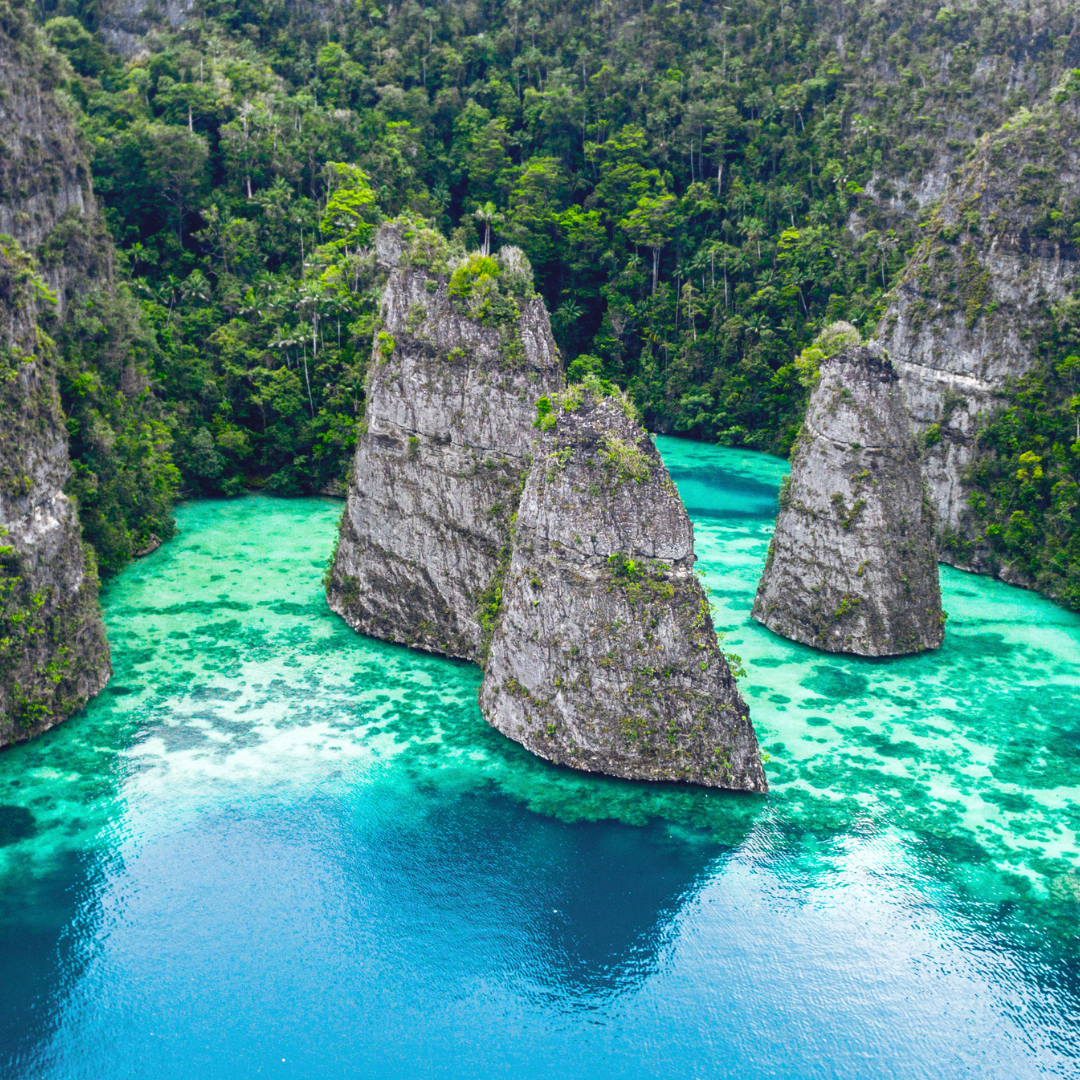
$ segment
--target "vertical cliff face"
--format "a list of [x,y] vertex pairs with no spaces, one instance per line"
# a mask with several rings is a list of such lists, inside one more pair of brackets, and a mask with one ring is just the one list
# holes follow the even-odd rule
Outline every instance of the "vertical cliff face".
[[122,55],[134,55],[148,51],[148,36],[153,34],[155,29],[174,30],[197,18],[203,5],[194,0],[109,0],[105,0],[100,6],[100,26],[104,39]]
[[382,331],[376,337],[368,379],[365,429],[359,441],[328,591],[330,606],[360,632],[457,657],[479,659],[484,641],[480,610],[509,542],[509,529],[529,460],[536,400],[561,386],[561,369],[543,301],[533,293],[530,269],[515,248],[500,253],[500,259],[465,259],[451,274],[444,242],[431,232],[390,225],[379,232],[375,245],[380,263],[389,274],[381,300]]
[[[953,543],[977,539],[968,505],[963,473],[977,457],[979,420],[998,407],[1008,381],[1024,374],[1036,361],[1038,347],[1048,327],[1051,306],[1070,295],[1078,283],[1078,255],[1074,240],[1061,232],[1055,223],[1070,220],[1070,209],[1080,197],[1080,114],[1075,93],[1061,90],[1053,102],[1032,112],[1024,110],[983,140],[946,195],[926,237],[909,264],[878,330],[899,374],[916,433],[924,439],[928,450],[924,468],[941,535],[943,559],[954,560]],[[971,568],[987,569],[976,544]]]
[[52,90],[63,77],[61,59],[48,48],[24,11],[16,6],[0,13],[0,129],[3,133],[3,151],[0,155],[0,233],[14,237],[24,249],[37,255],[39,273],[56,296],[58,311],[87,278],[109,278],[108,244],[91,189],[89,167],[78,144],[77,131],[67,108]]
[[704,590],[694,574],[693,527],[657,451],[619,392],[605,393],[598,383],[590,390],[579,384],[564,393],[540,423],[547,429],[539,441],[518,510],[512,559],[504,583],[481,694],[481,706],[490,723],[541,757],[569,766],[629,778],[682,781],[749,791],[767,790],[754,730],[718,642]]
[[938,647],[944,637],[932,512],[925,495],[919,455],[894,369],[878,347],[855,347],[821,361],[820,379],[813,391],[793,458],[790,479],[781,492],[781,509],[753,609],[753,617],[777,633],[827,651],[876,656],[898,655]]
[[[29,737],[58,723],[101,689],[111,673],[109,653],[97,597],[98,582],[92,557],[84,551],[76,507],[62,492],[71,472],[65,425],[56,390],[54,345],[39,323],[46,312],[63,305],[89,276],[108,274],[107,255],[89,184],[89,173],[70,119],[51,89],[58,77],[59,60],[42,43],[38,33],[22,9],[6,8],[0,16],[0,120],[5,146],[0,159],[0,440],[0,745]],[[37,262],[27,254],[27,248],[41,255]]]
[[104,686],[112,671],[98,599],[98,583],[92,556],[83,546],[76,508],[62,491],[70,473],[65,428],[55,385],[53,344],[36,324],[43,285],[33,272],[33,261],[7,238],[0,238],[0,414],[5,422],[0,437],[0,746],[28,738],[64,720]]

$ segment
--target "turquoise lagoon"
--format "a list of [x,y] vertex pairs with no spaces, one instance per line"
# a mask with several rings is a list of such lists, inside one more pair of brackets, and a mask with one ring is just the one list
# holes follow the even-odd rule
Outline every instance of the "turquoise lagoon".
[[658,442],[695,522],[698,551],[727,650],[738,654],[772,789],[766,798],[598,778],[545,765],[487,727],[477,710],[477,669],[356,636],[325,608],[321,583],[341,503],[254,497],[180,507],[180,536],[123,573],[103,594],[116,671],[109,688],[81,714],[43,738],[0,755],[0,1077],[8,1078],[635,1077],[1076,1077],[1080,1067],[1080,618],[1024,591],[943,568],[948,635],[937,654],[883,662],[826,656],[775,637],[748,619],[785,465],[762,455],[661,438]]

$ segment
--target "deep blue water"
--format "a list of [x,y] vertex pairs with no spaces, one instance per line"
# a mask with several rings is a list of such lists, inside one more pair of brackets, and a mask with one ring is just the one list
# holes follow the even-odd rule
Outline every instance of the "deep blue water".
[[0,1076],[6,1078],[589,1077],[1076,1077],[1080,1071],[1080,619],[1028,593],[944,569],[948,621],[945,647],[930,656],[880,662],[826,656],[774,637],[747,617],[773,518],[782,463],[758,454],[658,440],[696,523],[698,550],[728,649],[744,658],[744,690],[769,760],[770,796],[749,797],[586,776],[543,764],[484,725],[476,704],[477,669],[357,637],[325,609],[320,580],[341,506],[326,500],[201,502],[180,508],[181,536],[123,573],[103,595],[117,673],[108,690],[79,716],[37,741],[0,755]]

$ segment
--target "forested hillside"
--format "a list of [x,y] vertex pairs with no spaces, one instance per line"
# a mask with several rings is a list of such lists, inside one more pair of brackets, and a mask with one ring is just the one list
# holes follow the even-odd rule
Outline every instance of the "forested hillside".
[[[75,3],[43,12],[48,40],[71,64],[65,85],[88,141],[96,190],[125,261],[145,338],[140,345],[186,491],[230,494],[254,486],[281,493],[336,489],[363,413],[363,377],[374,325],[373,278],[364,243],[377,219],[404,214],[427,218],[461,246],[518,243],[532,260],[565,358],[579,372],[594,368],[627,387],[653,428],[786,453],[797,430],[806,395],[792,360],[824,324],[843,317],[869,333],[933,203],[977,136],[995,128],[1018,108],[1043,101],[1064,70],[1080,62],[1071,6],[902,0],[887,4],[736,0],[732,3],[600,3],[560,0],[328,7],[211,0],[180,29],[162,20],[127,61],[108,51],[99,32],[111,5]],[[73,323],[85,342],[97,309],[78,312]],[[84,391],[71,381],[62,388],[70,409]]]

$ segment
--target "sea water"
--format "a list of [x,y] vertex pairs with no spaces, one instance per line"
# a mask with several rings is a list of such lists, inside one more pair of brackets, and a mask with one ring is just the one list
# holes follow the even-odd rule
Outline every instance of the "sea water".
[[1036,595],[943,567],[947,636],[938,653],[883,662],[831,656],[779,639],[748,619],[785,464],[766,456],[661,438],[658,442],[695,522],[697,548],[726,650],[738,656],[772,791],[763,797],[599,778],[544,764],[488,727],[477,710],[478,669],[358,636],[327,610],[321,582],[342,505],[322,499],[202,501],[179,508],[179,537],[126,570],[102,593],[116,674],[103,695],[52,733],[0,754],[0,1077],[22,1078],[622,1077],[1077,1077],[1080,1060],[1080,619]]

